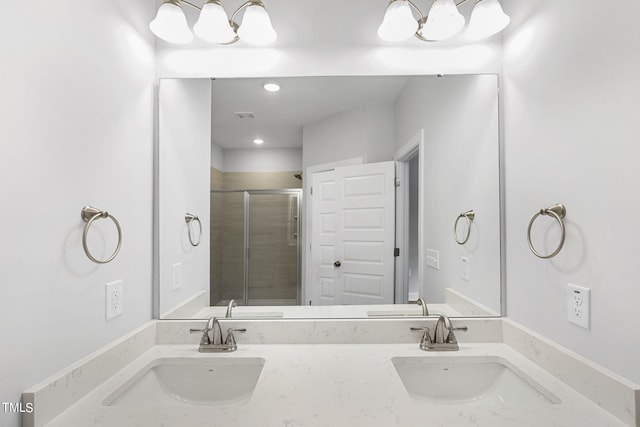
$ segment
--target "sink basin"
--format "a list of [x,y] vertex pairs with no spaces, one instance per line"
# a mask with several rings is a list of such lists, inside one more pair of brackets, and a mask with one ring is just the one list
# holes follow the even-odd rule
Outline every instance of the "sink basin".
[[558,398],[504,359],[497,357],[396,357],[391,360],[406,390],[413,399],[438,404],[462,404],[487,407],[500,407],[522,405],[547,405],[561,403]]
[[176,358],[174,359],[159,359],[149,364],[103,402],[106,406],[177,405],[203,405],[240,404],[248,402],[252,395],[266,360],[260,358]]

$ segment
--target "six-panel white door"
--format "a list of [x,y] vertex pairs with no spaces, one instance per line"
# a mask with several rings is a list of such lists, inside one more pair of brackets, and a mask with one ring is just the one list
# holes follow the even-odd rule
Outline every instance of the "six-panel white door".
[[313,187],[311,252],[313,273],[312,293],[312,303],[316,305],[337,304],[390,304],[394,302],[394,255],[395,199],[394,190],[395,169],[393,162],[382,162],[335,168],[336,170],[314,174]]

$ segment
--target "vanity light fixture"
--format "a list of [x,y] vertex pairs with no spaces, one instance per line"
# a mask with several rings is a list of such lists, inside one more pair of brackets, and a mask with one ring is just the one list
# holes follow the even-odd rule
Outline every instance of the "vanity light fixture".
[[[427,15],[423,15],[419,8],[410,0],[391,0],[387,8],[382,22],[378,29],[378,36],[383,40],[391,42],[398,42],[406,40],[413,36],[423,41],[432,42],[448,39],[458,34],[465,25],[465,18],[458,10],[458,6],[468,0],[463,0],[456,2],[452,0],[434,0]],[[498,0],[477,0],[472,12],[467,30],[467,36],[477,40],[491,36],[503,30],[509,23],[510,19],[503,11]],[[419,18],[415,18],[412,8]]]
[[263,139],[257,138],[253,140],[253,143],[259,145],[263,144],[265,141]]
[[[193,28],[193,32],[201,39],[210,43],[225,44],[232,44],[241,39],[251,44],[262,45],[268,44],[276,40],[277,34],[273,28],[270,18],[261,0],[253,0],[247,1],[237,8],[229,19],[220,0],[207,0],[202,8],[186,0],[164,0],[157,13],[155,18],[150,24],[150,29],[157,37],[170,43],[179,44],[185,44],[193,41],[193,34],[189,28],[182,6],[184,4],[199,10],[200,14],[198,20]],[[237,15],[244,10],[243,20],[239,25],[236,21]]]

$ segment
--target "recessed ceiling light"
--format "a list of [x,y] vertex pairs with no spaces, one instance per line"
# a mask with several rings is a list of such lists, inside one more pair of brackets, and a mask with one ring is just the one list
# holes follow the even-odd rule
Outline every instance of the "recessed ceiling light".
[[258,145],[263,144],[265,141],[263,139],[257,138],[253,140],[254,143]]
[[263,85],[263,87],[264,89],[269,92],[277,92],[280,90],[280,86],[276,83],[267,83]]

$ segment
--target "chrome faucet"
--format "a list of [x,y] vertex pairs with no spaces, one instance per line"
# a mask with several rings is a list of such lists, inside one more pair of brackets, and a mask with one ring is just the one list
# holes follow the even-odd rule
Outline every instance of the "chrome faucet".
[[429,316],[429,314],[426,302],[425,301],[423,298],[418,298],[416,302],[417,304],[422,306],[422,316]]
[[228,304],[225,316],[225,318],[231,318],[232,316],[232,308],[237,306],[237,304],[235,300],[233,299],[231,299]]
[[198,351],[201,352],[232,352],[237,350],[237,344],[233,332],[246,332],[246,329],[235,329],[231,328],[227,329],[226,337],[223,342],[222,329],[217,318],[213,317],[208,319],[206,327],[203,329],[190,329],[190,333],[203,332]]
[[418,328],[410,328],[413,330],[424,331],[420,344],[420,349],[426,351],[455,351],[459,350],[459,346],[453,330],[467,331],[469,329],[466,326],[454,328],[451,323],[450,319],[446,316],[440,314],[437,321],[433,336],[430,335],[430,328],[426,327]]

